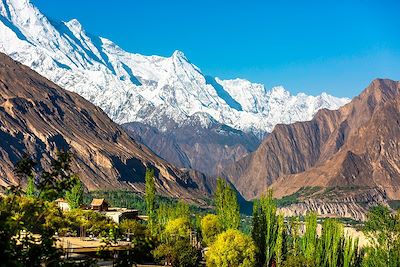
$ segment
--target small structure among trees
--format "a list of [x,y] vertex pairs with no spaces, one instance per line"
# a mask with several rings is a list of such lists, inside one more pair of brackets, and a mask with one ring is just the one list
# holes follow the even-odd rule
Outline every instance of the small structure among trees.
[[107,211],[109,207],[109,206],[108,202],[104,199],[93,199],[91,203],[91,208],[92,210],[101,211]]
[[67,201],[63,198],[59,198],[55,200],[55,202],[60,209],[60,210],[64,211],[68,211],[72,209],[71,208],[69,202]]

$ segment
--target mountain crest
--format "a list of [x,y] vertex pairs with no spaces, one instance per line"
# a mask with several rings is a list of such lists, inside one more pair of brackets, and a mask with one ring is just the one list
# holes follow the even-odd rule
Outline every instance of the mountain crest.
[[178,125],[182,125],[195,113],[204,112],[220,123],[245,132],[252,132],[260,136],[272,130],[276,124],[308,120],[321,108],[335,109],[348,102],[348,99],[331,97],[322,102],[319,97],[307,96],[292,96],[282,88],[269,91],[262,85],[244,80],[221,80],[203,74],[200,69],[189,61],[182,51],[176,50],[170,57],[148,56],[127,52],[108,39],[90,35],[76,19],[66,22],[49,20],[35,7],[29,1],[19,0],[0,0],[1,5],[0,28],[0,51],[11,56],[16,60],[30,67],[62,87],[79,94],[101,108],[116,122],[121,124],[135,121],[146,122],[159,129],[165,128],[165,123],[172,120]]

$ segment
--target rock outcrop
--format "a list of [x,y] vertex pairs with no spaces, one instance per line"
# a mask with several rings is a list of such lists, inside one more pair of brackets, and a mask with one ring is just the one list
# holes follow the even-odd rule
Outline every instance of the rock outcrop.
[[[255,135],[236,130],[226,125],[219,123],[211,118],[207,118],[207,114],[193,114],[186,123],[180,126],[172,122],[166,131],[161,131],[156,128],[138,122],[125,124],[123,126],[129,135],[130,135],[136,140],[146,145],[159,156],[176,166],[193,169],[197,170],[210,176],[214,176],[220,172],[227,166],[255,151],[260,143],[260,141]],[[206,116],[207,125],[203,125],[199,120]]]

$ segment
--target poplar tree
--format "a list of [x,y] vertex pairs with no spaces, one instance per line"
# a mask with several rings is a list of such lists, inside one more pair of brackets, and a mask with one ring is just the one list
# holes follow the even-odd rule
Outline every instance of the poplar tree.
[[265,195],[261,197],[260,203],[261,203],[263,214],[265,217],[265,229],[264,227],[265,235],[265,266],[270,266],[272,262],[274,255],[275,246],[277,237],[277,231],[278,229],[276,212],[277,208],[276,204],[273,199],[273,193],[272,189],[268,189]]
[[317,240],[317,217],[316,213],[311,212],[306,215],[305,220],[305,225],[306,229],[301,242],[303,255],[309,263],[311,263],[315,262],[316,258]]
[[77,179],[78,180],[77,182],[70,190],[66,191],[65,196],[65,198],[68,203],[70,207],[70,209],[76,209],[80,207],[83,201],[83,194],[84,192],[82,183]]
[[256,266],[260,267],[264,265],[265,261],[265,230],[266,226],[265,217],[259,200],[255,200],[253,207],[252,230],[251,234],[254,242],[257,248],[256,253]]
[[[276,214],[277,208],[275,201],[273,199],[273,191],[269,188],[266,193],[262,196],[259,201],[256,201],[253,211],[253,223],[252,236],[254,241],[257,248],[257,266],[271,266],[275,253],[275,246],[277,241],[278,233],[278,219]],[[283,240],[279,240],[282,242],[282,248],[283,246]]]
[[216,211],[222,230],[234,229],[238,229],[240,224],[240,214],[239,205],[237,199],[236,193],[234,190],[227,182],[220,178],[217,178],[217,186],[215,194],[215,201]]
[[34,198],[36,195],[36,193],[34,181],[34,177],[32,176],[28,176],[28,179],[26,191],[26,196],[29,198]]
[[145,191],[145,199],[148,218],[148,223],[151,231],[154,232],[155,222],[155,197],[156,193],[154,177],[154,170],[152,169],[148,169],[146,170],[145,179],[145,184],[146,182]]
[[276,240],[275,249],[274,248],[276,266],[279,267],[281,267],[283,265],[284,255],[284,249],[285,243],[284,245],[285,239],[284,237],[285,233],[285,229],[284,218],[282,214],[281,213],[278,217],[277,222],[277,236]]

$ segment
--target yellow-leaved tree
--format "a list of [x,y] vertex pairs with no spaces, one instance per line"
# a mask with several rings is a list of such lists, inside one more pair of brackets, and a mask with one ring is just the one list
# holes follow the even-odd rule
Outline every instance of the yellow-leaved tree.
[[207,252],[206,255],[206,263],[208,267],[229,267],[233,266],[238,267],[251,267],[255,265],[255,260],[256,248],[252,239],[252,238],[240,232],[239,230],[230,229],[222,233],[217,236],[215,241]]

